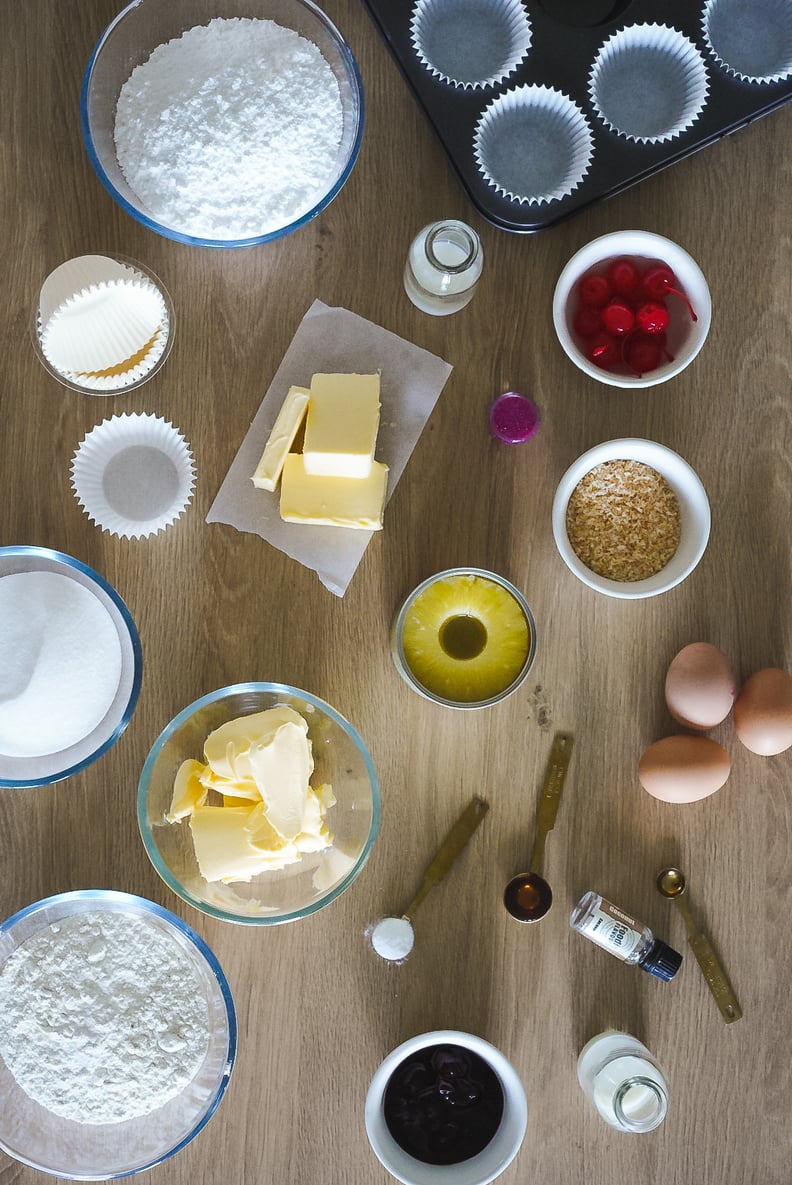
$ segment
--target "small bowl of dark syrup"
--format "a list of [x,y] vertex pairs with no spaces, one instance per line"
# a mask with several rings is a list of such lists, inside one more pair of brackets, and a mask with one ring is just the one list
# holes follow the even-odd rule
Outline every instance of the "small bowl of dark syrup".
[[507,1167],[521,1146],[527,1122],[527,1105],[524,1089],[513,1067],[495,1047],[471,1034],[446,1030],[420,1035],[402,1044],[385,1059],[373,1078],[366,1101],[365,1120],[371,1146],[383,1165],[394,1177],[408,1185],[487,1185]]

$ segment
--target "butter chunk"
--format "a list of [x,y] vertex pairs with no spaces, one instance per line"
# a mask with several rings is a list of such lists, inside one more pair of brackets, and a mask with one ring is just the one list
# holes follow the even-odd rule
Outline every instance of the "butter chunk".
[[166,820],[171,823],[177,822],[192,814],[195,808],[202,805],[206,802],[208,791],[206,786],[201,782],[200,777],[204,770],[204,766],[197,760],[187,759],[180,766],[176,774],[170,810],[166,813]]
[[271,491],[275,490],[287,455],[304,420],[309,403],[310,393],[308,389],[291,385],[271,431],[261,458],[251,480],[257,488]]
[[364,479],[371,475],[380,417],[380,374],[316,374],[312,376],[303,450],[306,473],[315,476]]
[[[228,721],[209,734],[204,745],[204,756],[216,779],[223,780],[236,785],[235,795],[248,798],[248,788],[251,784],[257,787],[251,756],[255,750],[270,744],[277,732],[284,724],[289,723],[300,729],[307,739],[308,724],[301,715],[287,706],[281,706]],[[250,796],[259,799],[262,794],[253,792]],[[216,780],[213,784],[218,789],[221,782]]]
[[375,461],[367,478],[329,477],[311,475],[306,470],[303,455],[289,453],[284,466],[281,485],[280,514],[286,522],[377,530],[382,528],[382,519],[387,487],[388,467]]
[[218,806],[198,806],[189,819],[195,853],[201,874],[207,882],[214,882],[231,878],[244,881],[248,880],[262,870],[261,855],[249,842],[245,824],[253,808]]

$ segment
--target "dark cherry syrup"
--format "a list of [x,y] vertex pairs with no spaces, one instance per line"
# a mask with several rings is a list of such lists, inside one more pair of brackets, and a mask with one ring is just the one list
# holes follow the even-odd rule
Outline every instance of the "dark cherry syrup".
[[504,1094],[499,1078],[486,1061],[473,1051],[457,1045],[436,1045],[419,1050],[400,1063],[389,1080],[384,1097],[384,1117],[390,1133],[403,1150],[424,1163],[436,1165],[453,1165],[474,1157],[489,1144],[499,1128],[504,1108]]

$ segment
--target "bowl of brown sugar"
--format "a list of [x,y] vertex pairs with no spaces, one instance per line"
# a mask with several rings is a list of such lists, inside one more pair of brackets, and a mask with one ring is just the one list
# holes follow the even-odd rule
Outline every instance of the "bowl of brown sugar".
[[552,528],[558,552],[568,567],[584,584],[605,595],[625,599],[642,599],[668,591],[687,577],[697,566],[707,546],[711,520],[709,502],[702,481],[686,461],[666,446],[646,439],[626,438],[602,442],[579,457],[567,470],[557,487],[552,510]]

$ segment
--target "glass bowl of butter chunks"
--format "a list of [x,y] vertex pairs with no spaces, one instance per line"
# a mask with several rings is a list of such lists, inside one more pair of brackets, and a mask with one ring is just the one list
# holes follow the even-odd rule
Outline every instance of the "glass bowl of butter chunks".
[[365,866],[378,832],[380,809],[378,779],[367,747],[354,727],[330,705],[306,691],[279,683],[245,683],[218,689],[187,706],[164,729],[150,751],[141,774],[138,791],[138,823],[145,848],[158,874],[179,897],[202,912],[222,920],[252,925],[269,925],[298,920],[327,906],[349,888]]

